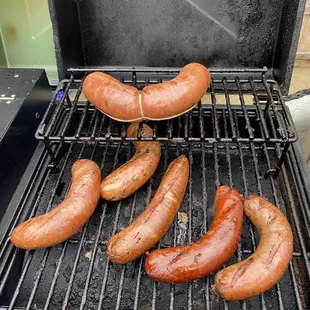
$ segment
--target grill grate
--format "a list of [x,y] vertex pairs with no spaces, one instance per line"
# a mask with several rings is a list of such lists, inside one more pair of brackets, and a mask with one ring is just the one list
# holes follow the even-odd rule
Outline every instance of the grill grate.
[[[13,215],[5,237],[0,245],[0,308],[9,309],[187,309],[259,309],[304,309],[310,302],[308,292],[310,281],[310,220],[309,199],[297,160],[295,147],[290,147],[278,178],[263,178],[264,173],[276,165],[283,152],[283,144],[269,141],[242,141],[237,138],[250,136],[244,115],[248,115],[248,119],[265,113],[263,107],[242,105],[237,107],[230,103],[223,107],[214,104],[205,111],[200,103],[197,109],[172,121],[171,139],[162,139],[162,157],[158,168],[151,180],[133,195],[119,202],[100,201],[93,215],[81,231],[65,242],[55,247],[34,251],[18,251],[8,240],[9,233],[19,222],[34,215],[41,214],[57,205],[64,197],[70,185],[70,172],[72,164],[79,158],[91,158],[101,166],[103,178],[129,159],[134,151],[128,139],[116,139],[116,124],[91,108],[87,103],[81,104],[80,114],[76,118],[78,102],[66,98],[66,105],[71,105],[66,112],[70,120],[60,115],[50,132],[61,132],[63,137],[85,136],[85,140],[61,140],[49,141],[50,147],[57,161],[53,161],[46,149],[38,162],[36,173],[21,203]],[[106,245],[111,235],[127,226],[145,207],[154,194],[169,163],[180,154],[186,154],[190,162],[190,180],[180,211],[188,214],[189,222],[186,237],[182,237],[176,220],[165,236],[156,247],[166,247],[190,242],[198,239],[207,231],[213,218],[213,197],[218,184],[227,184],[233,186],[243,195],[256,194],[262,195],[275,204],[287,215],[294,232],[294,255],[288,270],[280,282],[272,289],[256,298],[240,302],[226,302],[212,293],[209,289],[214,280],[214,274],[188,284],[170,285],[153,282],[144,272],[144,257],[123,266],[112,264],[106,260]],[[257,246],[259,237],[255,228],[245,219],[241,241],[235,254],[226,265],[234,263],[249,256]],[[210,143],[203,141],[179,142],[186,131],[189,138],[199,136],[212,117],[212,112],[216,115],[222,139],[230,139]],[[275,108],[273,122],[265,122],[271,139],[277,135],[278,124],[285,124],[285,115],[275,102],[270,101],[270,114]],[[264,122],[258,121],[255,131],[256,136],[265,137]],[[89,137],[102,137],[104,132],[110,133],[110,139],[89,141]],[[232,100],[231,91],[226,86],[223,97]],[[211,92],[216,99],[221,95],[212,85]],[[118,138],[126,126],[122,125]],[[157,123],[158,132],[163,127]],[[258,92],[257,100],[263,100]],[[70,92],[64,92],[63,99]],[[80,90],[74,97],[80,97]],[[243,89],[240,94],[245,97]]]
[[[292,123],[284,106],[284,102],[276,82],[266,78],[265,73],[250,72],[242,77],[228,78],[219,72],[212,72],[214,76],[208,92],[192,111],[193,122],[189,122],[189,113],[174,119],[163,121],[150,121],[146,122],[153,128],[153,138],[141,138],[141,130],[136,138],[126,138],[126,130],[129,125],[114,121],[97,110],[82,97],[82,80],[74,79],[74,75],[82,73],[87,74],[88,70],[72,70],[71,78],[60,83],[58,91],[62,91],[61,100],[57,102],[57,91],[48,108],[36,133],[37,138],[45,141],[51,156],[56,157],[50,146],[50,143],[69,142],[95,142],[145,140],[171,141],[179,143],[207,142],[211,143],[226,142],[239,142],[248,143],[252,142],[272,144],[277,143],[281,144],[286,143],[283,154],[278,166],[281,166],[290,143],[295,142],[298,138],[293,130]],[[171,79],[178,72],[172,69],[134,69],[118,69],[104,68],[103,70],[118,78],[121,82],[133,85],[140,89],[149,84],[157,83]],[[236,123],[231,112],[236,109],[238,122],[247,130],[237,133]],[[92,128],[86,133],[90,119],[95,113],[95,121]],[[76,128],[69,130],[70,124],[73,120],[78,123]],[[103,130],[99,132],[99,125],[103,121]],[[268,173],[278,173],[278,167]],[[222,128],[227,121],[227,129]],[[252,105],[252,109],[247,109],[248,105]]]

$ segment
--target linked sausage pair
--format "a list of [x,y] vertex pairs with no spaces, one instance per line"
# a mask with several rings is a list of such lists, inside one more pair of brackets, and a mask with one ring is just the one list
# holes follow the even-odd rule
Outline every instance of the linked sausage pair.
[[85,96],[96,108],[115,120],[126,122],[132,122],[146,120],[160,120],[173,118],[186,112],[193,108],[195,104],[199,102],[205,93],[211,81],[211,77],[207,68],[198,63],[190,63],[182,68],[177,77],[166,82],[147,86],[143,89],[141,93],[134,87],[122,83],[109,75],[102,72],[93,72],[86,77],[83,84],[83,92]]

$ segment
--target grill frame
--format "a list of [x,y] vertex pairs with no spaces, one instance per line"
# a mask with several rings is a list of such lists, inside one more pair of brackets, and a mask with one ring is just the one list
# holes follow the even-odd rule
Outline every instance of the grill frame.
[[[216,188],[225,179],[227,184],[239,187],[240,192],[246,196],[254,190],[258,194],[263,195],[267,183],[273,188],[268,197],[286,213],[294,231],[294,239],[299,251],[295,251],[288,272],[293,289],[296,308],[303,309],[307,297],[302,285],[297,282],[305,280],[296,278],[295,272],[305,271],[308,275],[305,283],[310,285],[310,254],[306,240],[310,235],[310,212],[309,208],[310,192],[305,186],[305,182],[310,179],[309,174],[299,165],[300,151],[297,143],[290,142],[282,168],[277,179],[272,178],[264,179],[262,168],[259,158],[264,160],[267,169],[271,172],[283,156],[287,142],[275,143],[268,141],[218,141],[211,143],[204,141],[183,141],[179,144],[172,139],[162,140],[163,154],[161,172],[157,172],[150,182],[130,198],[131,212],[129,218],[129,223],[136,214],[134,206],[138,204],[138,195],[145,193],[143,208],[149,200],[163,172],[171,160],[170,149],[176,150],[175,155],[185,149],[190,161],[191,175],[185,199],[182,204],[191,220],[188,229],[189,233],[187,242],[193,241],[195,211],[195,184],[193,180],[194,158],[197,153],[201,156],[201,167],[208,167],[207,154],[212,154],[213,161],[214,178],[211,191],[208,176],[212,169],[202,168],[200,179],[202,183],[202,204],[209,206],[203,209],[202,235],[209,227],[213,212],[209,205]],[[93,149],[88,154],[89,159],[101,153],[101,169],[107,156],[114,157],[112,170],[121,164],[118,158],[121,153],[121,145],[130,145],[130,140],[124,137],[118,140],[109,139],[105,141],[64,141],[48,141],[46,148],[46,139],[40,142],[38,151],[35,155],[32,175],[25,184],[24,195],[20,202],[10,207],[2,224],[0,244],[0,293],[4,290],[10,281],[12,272],[16,269],[16,262],[23,260],[23,266],[15,284],[18,289],[12,292],[9,309],[13,309],[15,303],[24,290],[23,283],[29,274],[32,260],[37,258],[39,251],[22,251],[17,249],[9,242],[8,237],[16,224],[38,213],[46,212],[46,208],[40,207],[40,197],[47,195],[49,189],[41,184],[50,182],[54,171],[58,169],[48,204],[48,209],[55,203],[56,191],[61,186],[62,174],[70,169],[68,163],[82,156],[85,149]],[[75,257],[65,296],[61,306],[65,309],[70,299],[73,287],[76,283],[77,269],[81,261],[81,250],[90,245],[94,250],[85,276],[86,284],[79,297],[81,310],[89,300],[89,294],[94,268],[96,253],[106,245],[107,240],[103,240],[100,235],[110,203],[99,203],[102,208],[99,224],[96,229],[97,237],[93,240],[83,240],[92,224],[86,224],[79,235],[61,244],[59,255],[55,262],[56,266],[52,281],[47,283],[48,287],[44,308],[53,307],[51,303],[63,263],[71,245],[78,246],[78,253]],[[22,309],[33,307],[42,283],[51,252],[56,248],[42,250],[43,256],[39,261],[27,302]],[[203,297],[206,309],[212,309],[216,306],[234,309],[247,309],[248,304],[253,305],[250,301],[234,304],[216,299],[209,290],[214,274],[205,278]],[[185,287],[169,286],[169,308],[173,309],[178,300],[180,291],[186,290],[185,300],[189,309],[195,308],[196,293],[193,281]],[[138,309],[141,305],[141,293],[140,286],[147,280],[143,271],[143,259],[136,260],[137,270],[137,284],[134,295],[133,309]],[[96,300],[96,306],[105,305],[107,284],[110,280],[107,271],[112,270],[111,264],[106,264],[100,280],[99,296]],[[249,225],[251,249],[241,247],[240,242],[234,260],[239,260],[252,252],[257,244],[254,227]],[[126,267],[121,267],[119,284],[115,304],[116,308],[122,308],[126,276]],[[160,296],[163,286],[150,281],[152,294],[151,309],[161,306]],[[281,291],[283,287],[280,281],[272,290],[276,296],[278,309],[284,309],[285,304],[282,300],[286,298]],[[114,204],[116,221],[112,221],[111,234],[117,231],[124,201]],[[241,183],[236,182],[232,157],[236,154],[240,159]],[[255,306],[259,304],[262,309],[267,309],[270,297],[268,292],[253,301]],[[249,112],[256,107],[250,106],[231,106],[234,119],[238,125],[238,110]],[[200,115],[194,111],[188,113],[188,124],[193,124]],[[171,230],[174,236],[172,245],[176,243],[178,229],[175,223]],[[222,169],[223,160],[227,162],[228,176],[224,176]],[[228,135],[228,118],[224,117],[224,134]],[[126,149],[126,160],[130,157],[133,150],[131,146]],[[249,173],[248,154],[252,154],[252,169]],[[91,114],[91,124],[96,122],[98,113]],[[62,199],[67,191],[61,190],[57,200]],[[93,126],[89,125],[87,134],[91,136]],[[80,148],[79,154],[72,153],[74,148]],[[189,135],[193,134],[193,128],[189,125]],[[262,122],[259,127],[262,134],[264,129]],[[97,125],[104,129],[104,121]],[[158,244],[163,246],[164,239]],[[57,95],[57,91],[53,99],[55,102]],[[274,135],[276,129],[271,126]],[[261,158],[256,154],[265,154]],[[108,152],[109,146],[113,151]],[[183,119],[178,118],[178,123]],[[237,130],[236,135],[240,134]]]

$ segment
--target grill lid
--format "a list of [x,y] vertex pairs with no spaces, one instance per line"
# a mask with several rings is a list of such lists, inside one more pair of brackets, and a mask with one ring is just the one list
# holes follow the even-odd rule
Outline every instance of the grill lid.
[[181,67],[190,62],[196,61],[212,68],[267,68],[274,74],[284,93],[288,90],[297,47],[305,3],[304,0],[238,1],[218,0],[161,0],[157,1],[147,0],[123,1],[101,0],[86,1],[78,0],[63,1],[49,0],[59,74],[61,79],[69,75],[65,72],[69,67],[98,66],[150,66]]

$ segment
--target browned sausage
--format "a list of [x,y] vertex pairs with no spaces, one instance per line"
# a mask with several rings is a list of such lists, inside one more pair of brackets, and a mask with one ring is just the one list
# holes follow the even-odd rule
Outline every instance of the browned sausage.
[[[159,142],[137,141],[133,141],[136,151],[133,157],[126,163],[113,172],[104,179],[101,184],[101,196],[107,200],[114,201],[122,199],[129,196],[145,184],[153,175],[160,161],[161,149]],[[137,137],[138,123],[134,123],[129,126],[127,130],[127,137]],[[142,132],[142,137],[152,137],[152,129],[143,123]]]
[[242,300],[256,296],[266,291],[276,284],[281,278],[285,272],[292,257],[293,249],[293,237],[291,228],[286,218],[281,211],[269,202],[258,196],[251,196],[245,199],[244,206],[244,211],[246,215],[259,231],[260,235],[260,242],[255,252],[248,258],[236,264],[230,266],[217,273],[215,277],[215,284],[212,289],[225,299],[230,300]]
[[116,120],[131,122],[143,120],[139,103],[139,91],[134,87],[124,84],[107,74],[100,72],[93,72],[86,77],[83,83],[83,92],[85,96],[96,108],[110,117]]
[[154,280],[169,283],[182,283],[187,282],[204,277],[221,266],[232,256],[236,249],[242,231],[243,209],[243,200],[240,194],[234,189],[228,186],[220,186],[217,190],[215,196],[215,215],[211,226],[208,232],[199,240],[189,245],[157,250],[150,253],[146,258],[145,267],[146,273]]
[[22,223],[14,229],[10,238],[11,242],[19,248],[30,250],[48,247],[55,245],[64,241],[73,235],[83,226],[93,213],[100,197],[100,189],[101,173],[99,168],[95,162],[86,159],[82,159],[75,162],[72,167],[72,183],[69,191],[63,202],[47,213],[39,216],[34,217]]
[[145,87],[142,91],[142,111],[145,118],[153,120],[159,120],[172,118],[182,114],[192,109],[196,103],[198,103],[204,95],[211,81],[211,76],[207,68],[200,64],[196,63],[192,63],[185,66],[180,72],[177,77],[164,83],[156,84]]
[[139,257],[157,243],[165,234],[171,225],[182,201],[188,183],[189,171],[189,163],[186,157],[182,155],[170,163],[166,172],[152,200],[144,211],[124,230],[111,237],[108,243],[107,250],[108,256],[112,262],[122,264],[129,262]]
[[116,120],[126,122],[131,122],[145,120],[160,120],[173,118],[186,112],[193,108],[196,103],[202,98],[212,80],[209,72],[206,67],[198,63],[190,63],[181,69],[179,73],[175,78],[165,82],[145,87],[140,94],[136,88],[124,84],[107,74],[100,72],[93,72],[86,77],[83,84],[83,92],[87,99],[99,110]]

